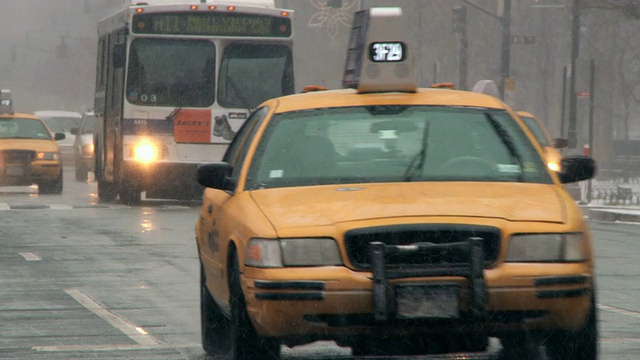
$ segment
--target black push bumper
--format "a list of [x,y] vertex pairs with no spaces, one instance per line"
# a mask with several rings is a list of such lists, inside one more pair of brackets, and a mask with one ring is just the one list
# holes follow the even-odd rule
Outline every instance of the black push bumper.
[[[397,311],[396,293],[394,288],[389,285],[389,280],[395,279],[434,276],[455,276],[464,277],[469,280],[471,297],[470,315],[473,320],[481,321],[486,319],[486,290],[483,272],[484,262],[483,239],[478,237],[471,237],[467,241],[443,244],[421,243],[410,245],[386,245],[381,242],[371,242],[370,247],[373,278],[373,294],[375,317],[376,321],[387,321],[395,318]],[[412,264],[408,266],[397,265],[393,266],[387,266],[387,259],[392,256],[400,256],[407,255],[414,256],[431,252],[458,253],[457,259],[466,259],[458,263],[434,264]]]

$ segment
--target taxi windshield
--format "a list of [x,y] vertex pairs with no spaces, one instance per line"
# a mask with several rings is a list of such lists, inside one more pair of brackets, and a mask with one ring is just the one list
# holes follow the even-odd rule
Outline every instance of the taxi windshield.
[[49,132],[42,122],[36,119],[20,118],[0,118],[0,139],[42,139],[51,140],[51,136]]
[[247,189],[277,187],[377,182],[424,181],[477,181],[551,183],[551,179],[542,160],[522,129],[506,111],[474,108],[435,106],[368,106],[356,107],[327,108],[276,114],[265,131],[250,167]]

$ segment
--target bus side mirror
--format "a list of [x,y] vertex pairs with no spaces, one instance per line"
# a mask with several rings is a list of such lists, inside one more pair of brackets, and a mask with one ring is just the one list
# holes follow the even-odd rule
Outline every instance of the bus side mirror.
[[113,57],[112,59],[114,68],[124,68],[126,64],[126,46],[125,42],[120,44],[115,44],[113,48]]

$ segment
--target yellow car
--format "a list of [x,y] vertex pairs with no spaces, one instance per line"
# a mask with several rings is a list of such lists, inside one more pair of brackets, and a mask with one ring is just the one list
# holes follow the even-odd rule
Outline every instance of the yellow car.
[[544,125],[531,113],[523,111],[517,111],[517,115],[521,118],[534,135],[536,139],[543,148],[547,162],[549,168],[554,171],[560,171],[561,168],[562,156],[558,150],[567,146],[567,140],[562,138],[552,139]]
[[515,113],[497,98],[478,93],[448,89],[417,88],[407,78],[411,65],[401,36],[391,30],[375,31],[387,21],[404,24],[391,18],[396,13],[385,9],[379,19],[375,9],[364,11],[371,36],[349,44],[365,44],[351,53],[363,56],[359,66],[368,71],[345,71],[346,89],[308,92],[268,100],[258,107],[239,130],[221,162],[201,165],[197,172],[198,183],[206,187],[195,231],[200,267],[201,332],[203,349],[210,355],[226,354],[229,359],[279,359],[281,345],[293,346],[326,339],[351,348],[354,355],[414,354],[485,351],[490,336],[500,338],[505,352],[521,359],[533,348],[544,348],[552,359],[593,359],[597,358],[596,294],[592,237],[581,212],[561,184],[592,178],[596,164],[586,156],[566,156],[562,173],[549,170],[543,157],[543,150]]
[[38,184],[39,193],[61,194],[63,187],[62,164],[57,140],[63,139],[65,135],[61,133],[52,134],[48,128],[39,118],[30,114],[6,112],[0,114],[0,152],[2,156],[0,160],[0,185],[25,185]]

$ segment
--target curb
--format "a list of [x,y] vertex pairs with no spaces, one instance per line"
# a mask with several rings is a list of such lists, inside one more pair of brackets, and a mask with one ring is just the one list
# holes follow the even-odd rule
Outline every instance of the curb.
[[628,212],[624,212],[624,210],[608,209],[599,209],[581,208],[586,217],[590,220],[598,221],[615,222],[633,222],[640,223],[640,212],[636,213]]

